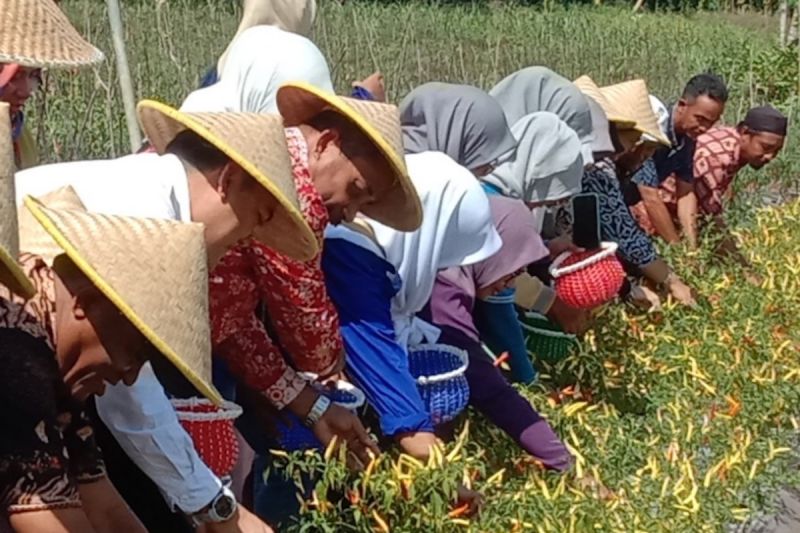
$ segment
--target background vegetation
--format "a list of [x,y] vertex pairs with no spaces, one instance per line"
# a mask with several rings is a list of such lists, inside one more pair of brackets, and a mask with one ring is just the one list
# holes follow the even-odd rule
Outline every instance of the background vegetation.
[[[540,383],[526,392],[578,454],[580,471],[561,477],[543,474],[501,434],[488,430],[476,415],[462,451],[454,453],[444,468],[427,468],[387,457],[366,479],[353,479],[337,465],[321,470],[316,502],[307,507],[306,531],[381,531],[381,519],[394,531],[590,531],[722,530],[728,524],[741,524],[768,508],[773,487],[797,482],[792,462],[800,375],[798,321],[800,258],[796,241],[787,238],[800,233],[800,206],[793,204],[779,211],[758,211],[765,195],[774,200],[796,191],[800,156],[793,132],[783,156],[761,173],[745,173],[732,219],[738,223],[748,250],[765,280],[762,287],[749,286],[736,268],[720,264],[705,252],[674,254],[680,270],[700,291],[705,301],[697,312],[668,308],[662,316],[641,316],[619,307],[605,311],[579,353],[543,373]],[[587,73],[603,84],[640,76],[663,99],[674,99],[687,79],[698,71],[712,69],[726,76],[733,92],[726,119],[734,122],[753,104],[769,101],[797,118],[797,50],[778,47],[774,20],[701,13],[631,15],[630,7],[532,7],[497,4],[368,3],[323,1],[315,39],[328,57],[337,86],[346,91],[351,81],[380,68],[386,75],[390,98],[396,101],[418,83],[433,80],[472,83],[486,88],[517,68],[542,63],[571,78]],[[90,39],[107,53],[110,60],[94,72],[52,72],[46,89],[30,106],[30,119],[48,161],[117,156],[128,151],[104,4],[91,0],[65,0],[65,9]],[[124,4],[128,51],[137,95],[179,104],[225,47],[238,23],[238,12],[216,0],[139,1]],[[448,492],[464,475],[488,495],[487,507],[481,517],[470,521],[449,515]],[[292,468],[318,469],[314,458],[293,458]],[[598,484],[579,483],[580,474],[592,473]]]

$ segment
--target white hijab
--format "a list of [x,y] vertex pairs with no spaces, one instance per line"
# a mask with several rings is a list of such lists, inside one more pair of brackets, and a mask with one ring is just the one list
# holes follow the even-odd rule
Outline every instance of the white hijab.
[[243,32],[233,42],[224,68],[219,74],[219,81],[214,85],[192,92],[180,107],[183,112],[238,112],[277,113],[276,98],[277,89],[284,83],[290,81],[305,81],[323,90],[333,92],[329,68],[323,55],[313,42],[302,36],[285,31],[277,27],[261,25],[250,28]]
[[401,232],[366,218],[387,259],[396,269],[402,281],[402,287],[392,301],[392,313],[399,342],[405,346],[417,345],[424,341],[435,342],[439,335],[438,329],[416,318],[416,314],[421,311],[430,299],[438,270],[473,264],[489,257],[499,250],[502,242],[493,224],[488,198],[471,172],[439,151],[405,155],[410,176],[423,205],[423,223],[415,232]]
[[[581,183],[584,162],[581,153],[581,142],[576,133],[555,114],[547,112],[540,112],[526,115],[511,127],[512,132],[519,142],[516,159],[500,166],[483,179],[495,187],[505,196],[522,200],[527,203],[539,203],[565,200],[581,191]],[[541,226],[545,208],[538,207],[533,210],[537,225]]]
[[306,37],[310,36],[315,18],[317,6],[315,0],[244,0],[242,19],[233,40],[218,61],[217,66],[218,73],[222,72],[235,39],[245,31],[250,28],[261,25],[274,26],[282,30],[298,34]]

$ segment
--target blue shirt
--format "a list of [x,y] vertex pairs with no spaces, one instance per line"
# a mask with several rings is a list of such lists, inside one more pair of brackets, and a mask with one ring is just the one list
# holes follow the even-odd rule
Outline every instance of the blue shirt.
[[671,143],[671,147],[663,146],[657,149],[653,156],[633,175],[632,181],[637,184],[658,188],[670,175],[675,174],[676,178],[687,183],[693,183],[694,179],[693,168],[693,160],[696,142],[685,134],[677,135],[674,126],[674,114],[675,106],[672,106],[669,113],[667,136]]
[[433,423],[410,372],[407,352],[397,341],[391,313],[391,301],[400,288],[400,278],[391,264],[365,248],[342,238],[326,238],[323,249],[322,264],[328,292],[339,314],[346,355],[347,372],[362,390],[379,417],[382,432],[388,436],[406,432],[433,432]]

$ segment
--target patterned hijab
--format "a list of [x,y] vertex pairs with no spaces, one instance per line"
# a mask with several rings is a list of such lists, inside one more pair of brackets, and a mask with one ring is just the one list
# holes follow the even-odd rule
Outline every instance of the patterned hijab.
[[509,124],[514,124],[524,116],[534,112],[547,111],[555,114],[578,134],[580,141],[584,164],[593,163],[592,147],[594,140],[591,112],[587,99],[574,84],[546,67],[535,66],[520,70],[508,76],[492,88],[490,93],[502,106]]
[[500,105],[484,91],[472,86],[432,82],[416,88],[404,98],[400,105],[404,147],[408,153],[417,153],[425,151],[441,151],[471,171],[488,164],[496,166],[513,158],[517,143],[510,130]]

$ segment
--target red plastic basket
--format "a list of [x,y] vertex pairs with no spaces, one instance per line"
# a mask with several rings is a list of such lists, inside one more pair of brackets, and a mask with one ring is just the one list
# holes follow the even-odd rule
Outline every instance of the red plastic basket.
[[217,476],[222,477],[229,475],[232,471],[238,459],[239,451],[239,445],[234,430],[234,421],[242,412],[242,408],[233,402],[224,401],[221,407],[216,406],[206,399],[192,398],[188,399],[172,399],[172,403],[176,410],[178,418],[184,428],[191,437],[195,447],[201,458],[206,464]]
[[555,290],[560,299],[572,307],[583,309],[591,309],[599,306],[613,299],[618,293],[622,286],[625,276],[624,268],[616,257],[617,244],[603,242],[599,251],[565,252],[556,258],[549,269],[551,275],[555,281]]

